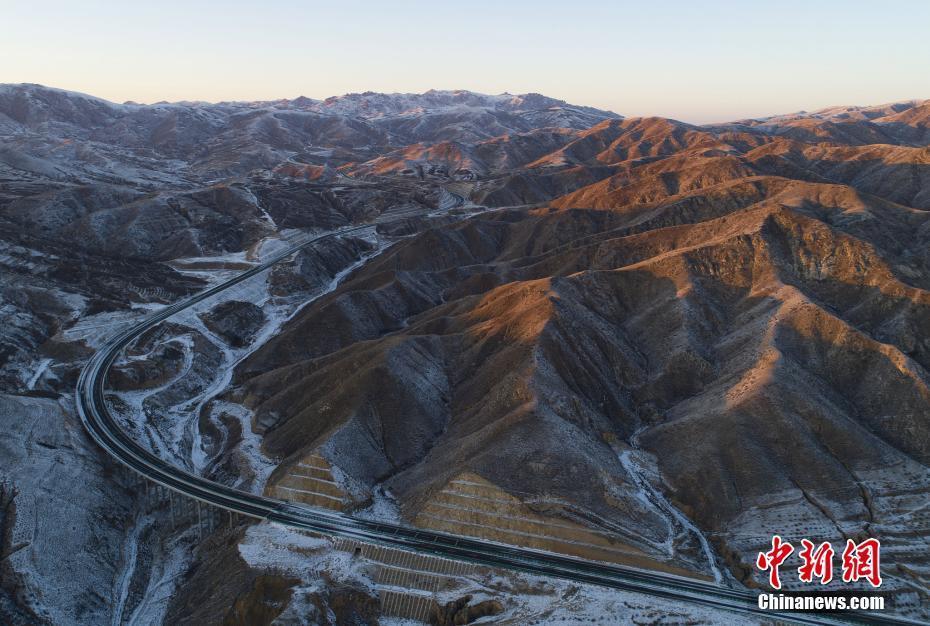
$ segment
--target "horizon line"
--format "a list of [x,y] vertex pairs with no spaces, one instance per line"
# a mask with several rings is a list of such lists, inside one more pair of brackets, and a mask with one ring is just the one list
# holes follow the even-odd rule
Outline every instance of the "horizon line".
[[33,87],[72,94],[101,101],[116,106],[134,106],[147,107],[171,105],[179,106],[202,105],[213,106],[226,105],[271,104],[305,99],[317,103],[325,103],[331,100],[353,96],[377,95],[392,96],[422,96],[432,93],[464,93],[490,97],[508,96],[521,97],[536,95],[558,101],[570,106],[589,108],[614,115],[624,119],[639,119],[656,118],[665,119],[695,126],[709,126],[738,123],[744,121],[761,121],[777,117],[785,117],[795,115],[810,115],[833,109],[861,110],[903,104],[916,105],[930,101],[930,98],[912,98],[865,104],[836,104],[810,110],[805,109],[759,116],[750,116],[716,122],[695,123],[676,118],[660,115],[627,115],[592,105],[571,102],[536,91],[517,93],[506,91],[494,94],[467,89],[440,89],[432,88],[422,92],[410,91],[351,91],[341,94],[317,98],[301,94],[292,98],[205,100],[161,100],[150,102],[142,102],[131,100],[120,102],[79,90],[58,87],[32,82],[0,82],[0,87]]

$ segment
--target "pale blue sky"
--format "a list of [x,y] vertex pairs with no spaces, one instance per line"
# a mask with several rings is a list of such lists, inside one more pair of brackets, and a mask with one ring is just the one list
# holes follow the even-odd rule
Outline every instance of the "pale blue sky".
[[576,103],[608,108],[625,115],[662,115],[695,122],[719,121],[842,104],[872,104],[930,96],[930,1],[893,2],[823,1],[736,2],[723,0],[647,2],[569,0],[425,2],[302,1],[206,2],[199,0],[149,2],[143,6],[93,0],[28,2],[1,0],[0,82],[33,82],[82,91],[117,101],[271,99],[303,95],[316,98],[356,91],[414,91],[461,88],[490,93],[536,91]]

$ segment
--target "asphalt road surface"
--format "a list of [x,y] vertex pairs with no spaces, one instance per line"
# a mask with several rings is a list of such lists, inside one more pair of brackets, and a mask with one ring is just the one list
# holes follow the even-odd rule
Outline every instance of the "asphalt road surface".
[[[372,223],[306,238],[287,247],[264,262],[224,282],[154,313],[137,324],[109,339],[93,356],[82,371],[77,385],[76,398],[80,417],[91,436],[105,451],[152,482],[221,509],[327,535],[340,537],[498,568],[508,569],[655,596],[772,620],[804,624],[870,623],[875,624],[917,624],[912,621],[883,614],[848,611],[836,614],[764,611],[757,607],[757,594],[674,575],[596,562],[525,548],[357,518],[347,515],[289,503],[237,490],[192,474],[168,463],[145,449],[122,430],[110,411],[105,398],[105,386],[108,370],[123,349],[144,332],[181,311],[266,270],[304,248],[322,240],[371,228]],[[456,206],[464,201],[456,195]]]

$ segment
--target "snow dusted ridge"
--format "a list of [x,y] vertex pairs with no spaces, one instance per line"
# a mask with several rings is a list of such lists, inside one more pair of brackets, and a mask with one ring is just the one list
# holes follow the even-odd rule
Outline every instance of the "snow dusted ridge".
[[706,559],[707,566],[717,584],[722,584],[724,576],[717,564],[715,555],[703,533],[651,483],[658,478],[658,470],[654,467],[649,467],[646,458],[646,453],[638,449],[628,449],[618,455],[621,465],[631,478],[633,483],[640,491],[639,495],[642,502],[648,507],[652,508],[665,521],[667,528],[667,538],[665,542],[668,558],[675,557],[676,547],[681,534],[690,535],[699,542],[703,554]]
[[275,102],[276,106],[373,119],[395,115],[421,115],[431,112],[477,109],[489,109],[515,112],[545,109],[566,108],[588,113],[605,113],[610,117],[620,117],[610,112],[605,112],[589,107],[570,105],[564,101],[533,93],[516,95],[507,93],[495,95],[487,95],[465,90],[431,90],[421,94],[397,93],[390,94],[371,92],[349,94],[328,98],[322,101],[315,101],[303,98]]
[[520,94],[505,93],[493,95],[479,93],[467,90],[430,90],[421,94],[411,93],[383,93],[375,92],[353,93],[330,97],[320,100],[301,96],[296,98],[264,101],[229,101],[214,103],[199,101],[160,102],[148,105],[132,102],[114,103],[92,95],[29,83],[17,84],[0,84],[0,97],[11,97],[23,93],[33,102],[42,101],[38,94],[46,92],[63,99],[77,101],[82,105],[108,109],[113,112],[146,108],[182,107],[205,108],[215,107],[288,109],[370,119],[394,115],[417,114],[433,111],[449,111],[471,109],[490,109],[514,112],[555,108],[568,108],[582,112],[604,114],[608,117],[621,117],[609,111],[601,111],[592,107],[571,105],[564,101],[534,93]]

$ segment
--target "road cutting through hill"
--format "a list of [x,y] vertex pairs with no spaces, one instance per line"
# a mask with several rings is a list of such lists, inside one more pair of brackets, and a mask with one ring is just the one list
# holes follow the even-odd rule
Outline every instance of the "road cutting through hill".
[[[841,614],[782,612],[758,609],[755,593],[728,588],[685,577],[584,560],[538,550],[358,518],[341,513],[299,505],[241,491],[206,479],[174,466],[145,449],[121,428],[107,406],[105,385],[109,369],[123,349],[145,332],[176,314],[284,261],[300,250],[328,238],[346,235],[372,227],[367,223],[301,239],[261,263],[228,280],[156,312],[130,328],[117,333],[94,354],[82,371],[77,384],[76,399],[80,417],[89,434],[107,453],[148,480],[201,502],[242,515],[328,535],[498,568],[514,570],[691,603],[755,617],[804,624],[870,623],[875,624],[917,624],[909,620],[873,613],[849,611]],[[465,202],[461,196],[448,192],[455,204],[443,201],[443,209],[459,207]],[[403,219],[410,215],[394,214],[390,219]]]

